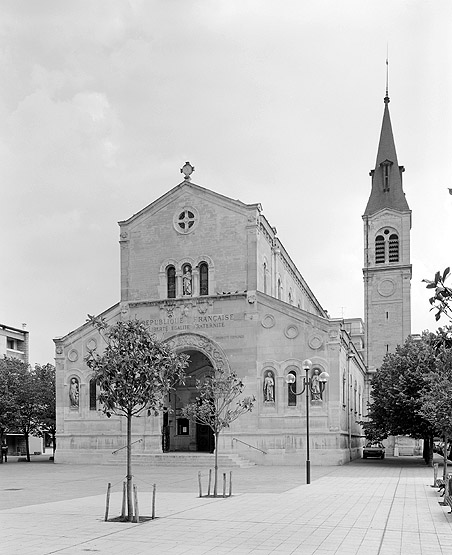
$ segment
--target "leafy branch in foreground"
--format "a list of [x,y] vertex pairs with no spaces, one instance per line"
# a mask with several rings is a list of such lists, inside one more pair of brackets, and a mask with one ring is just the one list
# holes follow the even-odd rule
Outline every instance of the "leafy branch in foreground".
[[431,310],[436,310],[435,318],[437,322],[443,314],[451,320],[452,320],[452,309],[451,305],[452,301],[452,288],[447,286],[445,283],[450,275],[450,267],[447,267],[442,274],[439,270],[435,275],[433,280],[424,279],[423,282],[427,283],[426,288],[429,289],[434,289],[434,295],[429,300],[430,304],[432,305]]

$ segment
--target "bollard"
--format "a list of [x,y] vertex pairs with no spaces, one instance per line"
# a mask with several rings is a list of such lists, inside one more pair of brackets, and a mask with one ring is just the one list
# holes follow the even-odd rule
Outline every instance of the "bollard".
[[123,485],[123,492],[122,503],[121,518],[124,519],[125,519],[126,509],[126,496],[127,498],[126,489],[126,483],[124,480]]
[[226,473],[223,473],[223,498],[227,497],[226,496]]
[[431,487],[436,487],[437,483],[438,473],[439,465],[438,463],[434,463],[433,466],[434,477],[433,484]]
[[109,507],[110,497],[111,483],[108,483],[107,490],[106,500],[105,519],[103,520],[107,521],[108,519]]
[[198,472],[198,477],[199,493],[199,497],[202,497],[202,492],[201,475],[201,471]]
[[153,484],[153,489],[152,506],[152,513],[151,518],[154,519],[155,519],[155,507],[156,489],[156,484]]
[[138,502],[137,487],[134,483],[133,488],[135,513],[134,522],[139,523],[139,507]]
[[232,471],[230,471],[229,489],[229,497],[233,496],[232,495]]
[[209,469],[209,473],[208,488],[207,496],[210,497],[211,485],[212,469]]

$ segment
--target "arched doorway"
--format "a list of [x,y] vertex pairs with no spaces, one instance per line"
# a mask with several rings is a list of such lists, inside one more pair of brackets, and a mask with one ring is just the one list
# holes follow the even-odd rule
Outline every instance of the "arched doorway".
[[170,413],[164,414],[164,450],[171,451],[194,452],[214,452],[214,438],[212,430],[209,426],[194,423],[182,417],[181,412],[182,408],[195,400],[198,395],[196,387],[196,380],[214,372],[212,362],[203,352],[193,349],[187,349],[182,351],[189,356],[189,365],[186,371],[185,384],[177,386],[176,390],[171,392],[168,397],[168,405],[171,409]]

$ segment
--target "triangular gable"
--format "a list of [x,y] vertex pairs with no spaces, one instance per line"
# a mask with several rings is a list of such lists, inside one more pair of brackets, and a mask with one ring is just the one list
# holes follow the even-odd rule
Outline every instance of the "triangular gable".
[[223,207],[233,210],[242,214],[246,214],[251,209],[256,209],[262,211],[261,204],[246,204],[239,200],[235,200],[226,196],[222,195],[211,190],[200,186],[186,180],[176,186],[153,202],[126,220],[119,221],[118,224],[121,226],[129,225],[141,219],[157,212],[170,203],[173,202],[187,193],[201,194],[205,197],[208,197],[210,201]]

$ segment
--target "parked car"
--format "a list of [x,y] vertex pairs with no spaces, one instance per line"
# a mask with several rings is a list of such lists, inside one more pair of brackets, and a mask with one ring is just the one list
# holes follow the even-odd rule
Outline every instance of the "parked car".
[[375,457],[383,459],[385,458],[385,448],[381,442],[368,442],[363,449],[363,459],[370,457]]

